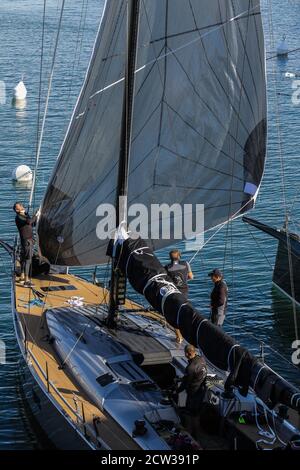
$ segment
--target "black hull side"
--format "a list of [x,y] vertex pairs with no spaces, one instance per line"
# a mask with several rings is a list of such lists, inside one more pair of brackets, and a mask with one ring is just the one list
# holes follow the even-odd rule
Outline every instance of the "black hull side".
[[[300,237],[292,233],[287,233],[285,229],[278,230],[248,217],[243,217],[243,221],[251,225],[278,240],[278,247],[275,265],[273,273],[273,283],[285,294],[292,300],[295,300],[300,306]],[[289,251],[290,253],[290,260],[289,257]],[[293,288],[294,292],[292,290],[292,284]]]

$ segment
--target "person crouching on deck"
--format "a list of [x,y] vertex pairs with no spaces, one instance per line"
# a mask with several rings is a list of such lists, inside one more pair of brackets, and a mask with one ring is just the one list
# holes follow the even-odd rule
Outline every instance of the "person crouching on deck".
[[33,237],[33,226],[35,226],[39,215],[39,211],[38,210],[32,218],[26,211],[22,203],[16,202],[13,207],[16,214],[15,222],[19,232],[21,245],[21,274],[20,281],[24,282],[24,286],[31,287],[32,285],[30,281],[30,271],[33,253],[34,240]]
[[[174,284],[181,293],[188,299],[188,281],[193,279],[193,274],[190,265],[187,261],[180,261],[181,254],[178,249],[174,249],[169,253],[170,261],[171,261],[165,268],[169,276],[172,280]],[[180,344],[182,343],[183,339],[179,329],[175,329],[176,337],[176,342]]]

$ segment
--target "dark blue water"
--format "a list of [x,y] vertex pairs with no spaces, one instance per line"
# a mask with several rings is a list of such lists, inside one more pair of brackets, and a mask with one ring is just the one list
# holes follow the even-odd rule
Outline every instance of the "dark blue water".
[[[263,234],[252,232],[238,219],[214,237],[192,264],[196,279],[191,285],[191,296],[203,314],[208,314],[210,284],[206,273],[214,267],[223,267],[230,290],[230,303],[226,329],[254,352],[258,352],[260,340],[266,343],[266,356],[272,366],[290,380],[300,385],[299,371],[287,363],[291,356],[291,344],[295,337],[295,328],[291,304],[272,288],[272,268],[276,252],[276,243]],[[14,217],[11,207],[15,200],[28,200],[28,190],[11,184],[11,171],[20,163],[33,164],[35,154],[39,75],[39,59],[41,39],[42,0],[1,0],[0,11],[0,80],[5,81],[7,92],[7,103],[0,106],[0,237],[9,241],[15,234]],[[292,80],[285,77],[286,72],[300,72],[300,53],[294,53],[286,60],[268,59],[269,129],[268,158],[264,180],[253,217],[280,227],[284,221],[285,203],[290,209],[293,205],[292,221],[298,223],[300,211],[299,177],[300,161],[300,129],[299,125],[300,107],[292,105]],[[57,155],[77,96],[83,79],[103,6],[103,0],[67,0],[45,135],[37,184],[36,205],[40,201]],[[8,364],[0,366],[0,449],[17,449],[38,447],[38,438],[31,430],[18,390],[18,361],[19,355],[13,331],[10,306],[9,259],[1,252],[0,265],[0,339],[6,343]],[[299,35],[300,1],[263,0],[267,55],[272,56],[282,34],[286,33],[290,49],[300,48]],[[48,75],[60,10],[61,0],[47,0],[47,7],[43,87],[43,101],[45,97]],[[23,74],[28,90],[28,99],[25,109],[17,109],[11,105],[12,90]],[[90,279],[91,273],[86,270],[80,272]],[[162,260],[166,260],[167,252],[161,254]],[[187,260],[191,257],[192,253],[184,253]],[[284,168],[284,185],[282,178],[282,164]],[[280,124],[281,140],[278,132]],[[299,310],[297,316],[300,323]]]

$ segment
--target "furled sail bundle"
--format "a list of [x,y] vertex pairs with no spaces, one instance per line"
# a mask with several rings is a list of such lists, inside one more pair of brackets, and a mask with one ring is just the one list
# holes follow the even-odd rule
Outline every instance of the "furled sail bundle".
[[[200,0],[143,0],[140,5],[139,28],[132,138],[129,173],[128,204],[141,203],[150,208],[151,204],[191,204],[195,211],[196,204],[205,204],[205,230],[220,224],[251,208],[257,194],[264,168],[266,140],[266,95],[264,45],[259,0],[229,0],[225,2]],[[43,202],[42,215],[39,227],[39,237],[42,253],[53,263],[69,265],[84,265],[99,264],[106,261],[107,240],[98,239],[95,228],[99,220],[96,214],[97,206],[107,203],[115,204],[117,183],[126,54],[127,0],[109,0],[106,5],[87,76]],[[154,250],[172,243],[173,239],[152,238],[151,245]]]
[[199,348],[210,363],[221,370],[228,371],[229,375],[225,384],[225,390],[230,391],[231,387],[238,387],[242,395],[246,396],[250,387],[256,394],[271,410],[278,404],[283,404],[300,412],[300,391],[285,380],[267,366],[259,361],[248,351],[237,343],[220,328],[214,325],[198,312],[182,293],[177,289],[161,264],[151,249],[142,239],[133,240],[129,238],[123,242],[118,257],[118,266],[125,273],[134,289],[145,297],[154,308],[163,315],[167,322],[175,328],[179,328],[184,338],[190,343]]

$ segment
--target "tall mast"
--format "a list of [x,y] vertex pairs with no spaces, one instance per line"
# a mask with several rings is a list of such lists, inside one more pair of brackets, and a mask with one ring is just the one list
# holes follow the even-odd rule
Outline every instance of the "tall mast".
[[[127,223],[127,206],[128,184],[128,177],[132,130],[132,124],[134,100],[135,76],[139,23],[140,0],[128,0],[127,5],[127,56],[125,74],[125,80],[123,106],[122,118],[120,151],[118,175],[118,181],[116,197],[116,227],[119,227],[121,222]],[[120,289],[120,283],[119,274],[116,269],[115,257],[113,255],[112,260],[109,312],[107,322],[109,326],[114,326],[118,311],[118,296]]]

